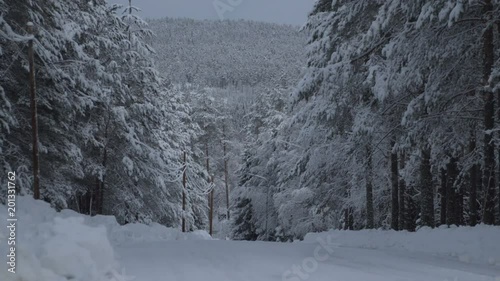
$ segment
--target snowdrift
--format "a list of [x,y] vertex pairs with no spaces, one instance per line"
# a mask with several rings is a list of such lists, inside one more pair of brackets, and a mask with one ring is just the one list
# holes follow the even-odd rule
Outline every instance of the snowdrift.
[[[16,208],[17,225],[16,234],[16,274],[7,272],[7,266],[2,266],[0,270],[0,280],[11,281],[123,281],[127,280],[120,272],[120,267],[116,261],[113,247],[120,244],[150,241],[183,240],[200,240],[211,239],[208,233],[201,231],[190,233],[183,233],[176,229],[168,228],[158,224],[147,225],[133,224],[122,226],[117,223],[115,218],[111,216],[101,216],[91,217],[82,215],[70,210],[65,210],[57,213],[48,203],[41,201],[36,201],[28,197],[18,197]],[[8,246],[5,242],[8,234],[7,227],[0,227],[0,236],[0,253],[3,257],[7,256]],[[0,216],[7,219],[7,207],[0,204]]]
[[320,233],[310,233],[305,236],[304,242],[315,242],[321,239],[324,241],[328,240],[340,247],[350,247],[370,249],[389,250],[401,250],[406,252],[428,254],[433,256],[456,259],[464,263],[487,264],[500,267],[500,243],[497,242],[500,237],[500,227],[494,226],[479,225],[475,227],[442,227],[435,229],[423,228],[416,232],[402,232],[379,230],[345,231],[334,230]]
[[88,216],[83,216],[71,210],[64,210],[57,214],[62,217],[71,217],[80,216],[84,217],[85,224],[91,226],[104,226],[106,229],[108,234],[108,238],[113,246],[117,246],[123,244],[127,244],[145,242],[153,242],[179,240],[209,240],[213,238],[205,231],[200,230],[188,233],[183,233],[180,229],[168,228],[157,223],[152,223],[149,225],[135,223],[124,225],[119,225],[114,216],[96,216],[92,217]]

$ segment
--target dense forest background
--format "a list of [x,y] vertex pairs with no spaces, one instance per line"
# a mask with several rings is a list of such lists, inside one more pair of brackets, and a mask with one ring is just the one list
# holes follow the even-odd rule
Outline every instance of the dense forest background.
[[206,87],[219,88],[244,88],[273,87],[278,84],[284,87],[296,84],[301,75],[301,71],[305,64],[304,46],[306,42],[306,32],[299,32],[299,27],[241,20],[237,21],[194,20],[190,19],[165,19],[148,20],[150,30],[156,35],[151,38],[151,44],[156,52],[154,56],[158,69],[166,81],[177,84],[194,84]]
[[[85,214],[114,214],[120,223],[156,221],[177,228],[184,217],[189,230],[209,228],[209,201],[214,200],[215,236],[237,239],[285,241],[304,238],[305,233],[337,228],[358,230],[376,228],[413,231],[419,228],[452,225],[500,224],[500,150],[499,146],[500,94],[500,1],[422,0],[414,1],[384,0],[318,0],[304,28],[244,21],[198,21],[183,19],[142,20],[136,16],[137,7],[109,5],[104,1],[0,0],[0,140],[2,174],[16,170],[20,194],[32,194],[31,131],[26,42],[34,38],[38,103],[41,197],[58,209],[71,208]],[[35,37],[31,37],[25,28],[28,21],[35,23]],[[0,191],[5,193],[7,178],[2,177]]]

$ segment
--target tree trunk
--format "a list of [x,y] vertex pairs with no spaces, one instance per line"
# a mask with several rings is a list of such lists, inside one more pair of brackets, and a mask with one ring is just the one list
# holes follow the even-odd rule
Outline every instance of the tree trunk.
[[99,214],[104,214],[104,198],[105,184],[106,176],[107,158],[107,146],[105,146],[104,151],[103,161],[102,163],[104,171],[104,175],[103,173],[100,189],[100,195],[99,210]]
[[[102,175],[102,179],[101,180],[98,176],[96,179],[96,194],[95,213],[99,215],[103,214],[104,197],[105,177],[105,173]],[[105,172],[105,169],[106,171],[107,159],[107,147],[105,146],[103,150],[103,155],[102,166]],[[107,132],[105,138],[107,141]]]
[[[494,160],[495,147],[493,142],[491,130],[494,128],[494,113],[495,109],[493,92],[489,88],[490,85],[489,80],[494,62],[493,26],[487,26],[483,36],[483,57],[484,61],[483,76],[483,85],[485,88],[483,91],[485,103],[484,104],[484,128],[486,132],[484,138],[484,178],[483,182],[485,194],[483,210],[483,223],[491,225],[495,223],[495,204],[494,200],[495,196],[495,158]],[[491,0],[485,0],[482,13],[487,14],[493,12],[493,6]]]
[[353,211],[351,207],[349,210],[349,230],[354,230],[354,220]]
[[[400,230],[407,230],[408,228],[406,212],[406,188],[406,184],[405,180],[401,174],[400,172],[399,175],[399,226]],[[400,156],[400,165],[399,170],[401,171],[405,166],[405,153],[401,151]]]
[[213,198],[214,194],[213,185],[213,176],[210,176],[210,166],[209,155],[208,142],[209,141],[205,142],[206,163],[206,166],[207,172],[209,179],[208,177],[208,181],[212,189],[211,188],[210,192],[208,196],[209,208],[209,233],[212,237],[213,233]]
[[[40,199],[39,157],[38,140],[38,124],[37,107],[36,88],[35,71],[34,58],[33,39],[30,39],[28,45],[29,43],[29,48],[28,52],[29,58],[29,76],[30,96],[31,118],[32,134],[32,138],[33,178],[34,181],[33,186],[33,195],[34,199]],[[29,22],[28,25],[28,31],[30,35],[34,35],[33,27],[33,23]]]
[[447,176],[446,169],[442,168],[441,170],[441,174],[440,179],[441,180],[440,195],[441,199],[440,200],[440,224],[443,225],[447,224],[447,200],[448,196],[447,193],[448,189],[447,184]]
[[459,186],[457,190],[456,197],[456,201],[455,199],[456,205],[456,221],[458,225],[465,225],[464,220],[464,188],[463,186]]
[[186,172],[187,168],[186,159],[186,151],[184,151],[183,154],[183,164],[184,162],[183,169],[183,183],[182,202],[182,211],[183,209],[182,218],[182,232],[186,232],[186,220],[185,216],[186,206],[186,183],[187,179]]
[[446,215],[447,213],[446,222],[447,226],[453,224],[458,225],[457,216],[457,195],[455,183],[457,174],[456,159],[451,158],[449,163],[447,165],[447,176],[446,193],[447,197],[446,204]]
[[[129,46],[129,50],[130,50],[132,46],[131,47],[132,43],[131,37],[132,31],[132,27],[130,22],[128,22],[128,36]],[[128,10],[129,17],[132,13],[132,0],[129,0],[129,12]]]
[[372,151],[371,144],[368,144],[366,149],[367,155],[366,178],[366,205],[367,219],[367,223],[366,228],[369,229],[373,229],[374,227],[374,217],[373,194],[373,187],[372,182],[373,178],[372,161]]
[[94,207],[95,211],[90,213],[92,214],[91,215],[95,214],[95,215],[99,214],[99,205],[101,198],[100,200],[101,190],[101,182],[99,178],[97,176],[96,181],[95,189],[94,193],[95,201]]
[[89,214],[91,217],[93,213],[92,212],[93,206],[94,196],[94,192],[91,191],[90,193],[89,208],[88,206],[89,210]]
[[344,223],[343,230],[348,230],[349,222],[349,209],[347,208],[345,209],[344,210]]
[[[209,232],[212,237],[213,233],[213,222],[214,204],[214,190],[212,189],[210,193],[209,204],[209,224],[210,224],[209,228]],[[214,178],[212,175],[211,179],[211,183],[213,187],[214,182]]]
[[391,228],[395,230],[399,230],[399,191],[398,187],[399,183],[398,184],[399,179],[398,160],[397,152],[395,150],[395,141],[391,139],[391,176],[392,194],[391,199],[392,197],[391,204]]
[[[473,164],[469,171],[470,180],[469,187],[469,225],[474,227],[477,223],[477,185],[478,181],[477,176],[477,164]],[[471,133],[471,140],[469,146],[469,152],[472,153],[476,150],[476,144],[475,135]]]
[[227,152],[226,137],[225,130],[225,126],[223,126],[223,147],[224,167],[224,177],[226,193],[226,198],[227,216],[227,220],[231,219],[230,218],[230,212],[229,193],[228,173],[228,167]]
[[420,178],[421,200],[421,226],[435,227],[434,208],[434,189],[432,181],[432,177],[430,159],[430,149],[422,149],[421,163],[420,168]]
[[407,213],[406,212],[407,219],[407,230],[412,232],[416,230],[417,224],[417,222],[419,218],[420,209],[420,205],[417,204],[420,200],[419,196],[415,195],[419,192],[415,189],[419,185],[413,186],[415,185],[407,185],[406,189],[407,191],[406,205]]
[[[498,204],[499,216],[497,219],[497,224],[500,224],[500,181],[499,179],[498,186],[498,194],[497,199],[498,197]],[[500,177],[500,147],[499,145],[498,152],[498,174]],[[498,13],[496,21],[497,23],[497,29],[499,37],[500,35],[500,20],[498,17]],[[496,92],[498,105],[500,105],[500,89],[497,88]],[[499,121],[500,119],[500,111],[497,111],[497,117]]]

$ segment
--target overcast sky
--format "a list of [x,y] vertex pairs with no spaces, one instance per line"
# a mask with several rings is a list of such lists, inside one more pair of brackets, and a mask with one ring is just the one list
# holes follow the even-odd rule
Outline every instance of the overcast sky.
[[[315,0],[132,0],[132,4],[142,9],[141,15],[143,18],[182,17],[198,19],[246,19],[260,21],[298,25],[304,24],[307,18],[307,15],[314,5]],[[128,0],[115,0],[109,2],[128,4]]]

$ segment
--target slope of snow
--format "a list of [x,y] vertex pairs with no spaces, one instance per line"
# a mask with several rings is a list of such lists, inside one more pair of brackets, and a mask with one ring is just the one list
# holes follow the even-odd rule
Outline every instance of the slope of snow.
[[[15,273],[8,272],[5,263],[0,269],[0,281],[64,281],[68,280],[81,281],[124,281],[123,276],[118,271],[119,267],[115,260],[114,251],[107,237],[105,227],[95,227],[84,225],[84,217],[59,217],[46,203],[20,199],[16,208],[17,213],[16,242],[16,262]],[[0,243],[0,252],[2,256],[6,258],[8,247],[7,243]],[[1,242],[8,235],[6,227],[1,227],[0,232]],[[0,217],[7,218],[6,206],[0,205]]]
[[423,228],[416,232],[403,232],[376,230],[350,231],[332,231],[321,233],[311,233],[305,236],[304,242],[314,242],[319,238],[331,237],[339,246],[371,249],[392,250],[408,252],[426,254],[438,257],[443,257],[455,259],[465,263],[487,264],[500,267],[500,227],[494,226],[479,225],[475,227],[443,227],[435,229]]
[[[116,261],[113,247],[124,243],[129,244],[157,241],[210,239],[209,235],[203,231],[185,234],[176,229],[168,228],[158,224],[147,225],[133,224],[122,226],[117,223],[115,218],[110,216],[101,216],[91,217],[82,215],[70,210],[65,210],[57,213],[48,203],[41,201],[36,201],[28,197],[17,197],[16,216],[18,220],[16,224],[16,274],[7,271],[7,266],[2,266],[0,270],[0,280],[5,281],[119,281],[126,280],[121,272],[122,268]],[[5,261],[10,246],[2,242],[0,246],[0,252]],[[0,227],[0,241],[5,241],[9,234],[7,227]],[[7,218],[7,207],[0,204],[0,217]]]

